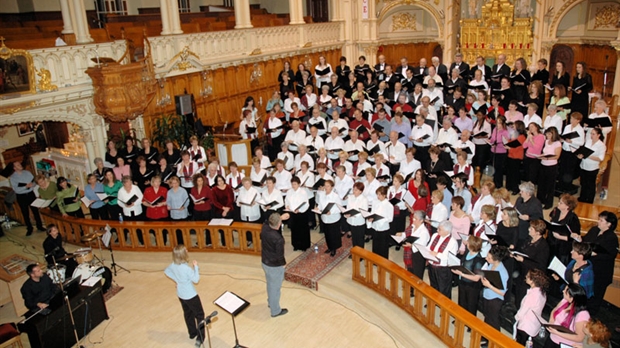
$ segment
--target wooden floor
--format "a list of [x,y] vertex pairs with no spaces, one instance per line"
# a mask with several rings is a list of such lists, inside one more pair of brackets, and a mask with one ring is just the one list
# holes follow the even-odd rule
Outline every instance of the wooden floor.
[[[382,297],[351,280],[351,260],[346,260],[320,282],[320,291],[315,291],[287,282],[283,285],[281,305],[291,311],[287,315],[271,319],[267,306],[265,284],[259,257],[218,253],[194,253],[189,256],[198,260],[200,264],[201,281],[197,286],[206,314],[216,310],[220,313],[211,326],[212,347],[231,347],[235,344],[231,318],[211,302],[224,291],[231,290],[249,301],[252,305],[236,318],[240,344],[251,347],[438,347],[444,345],[414,320]],[[173,282],[164,277],[163,270],[170,262],[170,253],[114,252],[117,263],[130,269],[132,273],[120,272],[114,281],[126,288],[106,303],[111,320],[104,322],[89,334],[83,344],[87,347],[153,347],[191,347],[194,343],[188,337]],[[0,238],[0,257],[18,253],[43,261],[41,243],[45,236],[42,232],[26,238],[24,227],[8,231],[9,237]],[[0,308],[0,322],[18,321],[11,304]],[[287,260],[292,261],[298,254],[287,244]],[[392,254],[394,261],[402,260],[402,252]],[[313,231],[313,241],[319,240],[323,236]],[[26,335],[22,335],[25,346],[29,347]],[[107,264],[109,265],[109,254],[104,252]]]

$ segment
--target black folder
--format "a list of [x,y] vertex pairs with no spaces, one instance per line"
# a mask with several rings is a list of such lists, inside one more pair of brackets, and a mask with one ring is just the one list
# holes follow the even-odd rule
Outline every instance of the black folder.
[[517,139],[515,139],[505,144],[506,147],[514,148],[518,148],[518,147],[522,146],[522,143]]
[[427,119],[429,118],[425,119],[424,123],[428,125],[432,128],[434,128],[436,121],[432,119]]
[[596,118],[592,119],[588,118],[584,120],[584,122],[587,126],[591,128],[598,127],[604,128],[605,127],[611,127],[612,125],[611,120],[607,117],[599,117],[601,118]]
[[594,152],[595,151],[589,148],[584,145],[577,149],[574,153],[575,156],[579,155],[583,155],[583,157],[584,159],[590,157]]
[[481,271],[486,279],[495,287],[500,290],[504,290],[504,288],[499,271],[491,270],[483,270]]
[[320,212],[314,211],[315,213],[323,215],[327,214],[332,208],[333,207],[335,203],[331,202],[333,203],[328,203],[325,208],[321,211]]
[[565,134],[561,135],[561,138],[566,139],[574,139],[579,137],[579,134],[576,132],[572,132]]
[[327,74],[331,72],[331,68],[329,67],[325,67],[327,68],[320,70],[322,69],[315,69],[315,74],[321,76],[327,75]]
[[130,199],[125,202],[124,202],[119,199],[119,201],[120,201],[126,205],[130,205],[137,201],[138,200],[138,196],[134,194]]

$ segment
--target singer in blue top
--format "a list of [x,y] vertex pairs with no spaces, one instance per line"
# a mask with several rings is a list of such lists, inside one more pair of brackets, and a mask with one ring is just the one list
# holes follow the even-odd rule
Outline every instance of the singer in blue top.
[[204,319],[204,311],[199,297],[193,284],[197,284],[200,278],[198,264],[196,260],[192,262],[193,268],[188,265],[189,261],[188,252],[184,245],[180,244],[173,249],[173,263],[168,266],[165,270],[165,274],[176,283],[177,295],[181,303],[190,339],[196,338],[195,346],[199,348],[204,340],[204,325],[199,325]]

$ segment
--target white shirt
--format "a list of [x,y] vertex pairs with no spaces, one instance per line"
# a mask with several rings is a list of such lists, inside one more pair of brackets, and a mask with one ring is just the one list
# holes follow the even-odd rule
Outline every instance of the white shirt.
[[261,168],[266,169],[272,167],[271,161],[270,160],[268,156],[263,155],[260,161],[260,166]]
[[[360,210],[367,210],[369,205],[368,206],[368,201],[366,197],[362,194],[358,195],[360,196],[355,197],[354,195],[350,195],[347,204],[347,210],[353,209]],[[361,213],[348,217],[346,222],[353,226],[363,226],[366,222]]]
[[336,223],[340,220],[341,216],[340,210],[336,204],[343,204],[340,198],[333,190],[329,195],[324,191],[318,191],[317,194],[317,203],[318,209],[322,212],[329,203],[336,203],[329,209],[330,214],[321,214],[320,217],[322,222],[328,224]]
[[298,106],[301,106],[301,103],[299,98],[298,97],[294,97],[292,100],[289,98],[285,99],[284,104],[284,108],[283,108],[286,113],[289,114],[293,112],[291,105],[294,101]]
[[386,186],[391,180],[391,176],[389,168],[384,164],[380,164],[379,166],[375,165],[373,167],[376,171],[376,175],[377,179],[382,176],[386,176],[389,178],[385,179],[381,179],[386,181],[381,183],[383,184],[381,185]]
[[257,138],[257,128],[254,132],[250,133],[247,132],[247,127],[255,128],[257,127],[255,122],[252,118],[249,122],[248,120],[244,118],[240,123],[239,130],[239,132],[243,139],[253,139]]
[[303,97],[302,95],[302,99],[304,97],[306,98],[307,108],[302,104],[299,105],[300,109],[306,111],[311,110],[314,105],[316,104],[317,100],[318,99],[316,94],[312,93],[310,95],[306,94],[305,93]]
[[305,190],[299,187],[297,191],[291,189],[290,192],[292,194],[287,194],[285,200],[285,206],[289,209],[293,209],[298,208],[300,204],[305,203],[304,205],[299,208],[299,212],[302,213],[306,212],[309,208],[309,202]]
[[342,180],[337,175],[335,178],[335,183],[334,190],[343,201],[347,195],[349,198],[353,196],[353,188],[354,182],[352,178],[348,175],[344,175]]
[[[413,237],[417,237],[416,244],[425,245],[427,245],[430,239],[430,234],[424,223],[423,222],[420,226],[415,229],[413,229],[416,226],[412,225],[412,231],[411,236]],[[419,251],[416,246],[412,244],[411,248],[413,253],[415,253],[419,252]]]
[[348,175],[352,176],[353,174],[353,166],[351,162],[347,161],[343,162],[345,163],[340,163],[344,168],[345,166],[345,173]]
[[[400,162],[399,172],[403,177],[404,178],[410,174],[410,173],[414,173],[419,169],[421,168],[421,165],[419,161],[414,158],[411,162],[407,162],[407,160],[406,159]],[[413,177],[413,174],[410,176]]]
[[286,190],[290,190],[292,186],[291,185],[292,174],[286,170],[282,170],[281,172],[276,170],[273,174],[273,176],[276,180],[275,187],[276,189],[281,190],[283,195],[286,195]]
[[273,191],[270,194],[266,188],[262,193],[262,199],[263,203],[269,203],[274,201],[278,203],[272,206],[268,209],[266,209],[265,205],[260,207],[264,210],[262,211],[271,210],[277,210],[282,207],[284,206],[284,202],[282,194],[279,190],[274,187]]
[[294,164],[294,168],[295,172],[301,170],[301,161],[302,163],[304,161],[308,163],[308,169],[310,170],[314,170],[314,162],[311,156],[307,153],[302,156],[299,154],[295,155]]
[[363,193],[366,197],[368,201],[369,207],[373,207],[372,206],[377,199],[376,191],[381,185],[381,183],[377,180],[375,179],[374,178],[372,182],[367,182],[364,189]]
[[366,178],[365,175],[360,176],[359,173],[366,170],[366,169],[371,167],[370,163],[366,162],[362,163],[358,162],[357,168],[356,172],[351,175],[354,177],[359,177],[359,182],[366,182]]
[[[271,118],[271,116],[268,120],[268,125],[266,126],[270,129],[273,129],[282,125],[282,123],[280,119],[276,117]],[[282,135],[283,131],[283,129],[278,129],[270,133],[272,138],[276,138]]]
[[316,153],[320,149],[325,147],[324,142],[322,137],[320,136],[313,137],[312,135],[308,135],[305,139],[304,144],[307,146],[313,146],[315,149],[311,151],[307,151],[311,153]]
[[[249,190],[244,187],[240,187],[237,199],[237,204],[240,208],[240,216],[242,221],[247,221],[251,222],[259,220],[261,216],[260,209],[260,205],[256,202],[259,200],[260,196],[259,192],[252,186]],[[250,206],[239,203],[241,202],[250,203],[253,199],[254,203]]]
[[606,150],[606,146],[603,142],[599,140],[594,144],[592,144],[592,140],[588,139],[585,143],[586,147],[595,151],[592,155],[587,158],[582,159],[580,164],[580,168],[587,171],[593,171],[599,169],[600,165],[600,161],[596,161],[589,158],[598,157],[599,159],[603,159],[605,155]]
[[[593,113],[588,116],[588,119],[592,120],[593,119],[600,118],[604,118],[605,117],[610,119],[611,120],[609,116],[604,112],[601,114]],[[612,128],[611,126],[609,127],[604,127],[602,128],[602,132],[605,137],[611,132]],[[589,133],[591,128],[588,127],[587,130],[587,134],[589,137]]]
[[340,136],[343,137],[347,135],[348,131],[348,124],[345,119],[340,118],[336,121],[334,120],[330,120],[328,124],[327,130],[331,135],[331,132],[332,128],[336,127],[339,131],[344,128],[344,129],[341,133],[340,131]]
[[[472,159],[475,154],[475,144],[470,140],[465,141],[467,142],[462,142],[461,138],[452,145],[455,150],[459,149],[463,149],[467,147],[470,149],[471,154],[467,153],[467,163],[471,163]],[[457,160],[456,153],[452,152],[451,155],[453,162],[457,163]]]
[[[261,182],[263,178],[269,176],[269,175],[266,170],[262,169],[257,173],[254,168],[253,166],[250,170],[250,177],[253,182]],[[255,186],[259,192],[263,190],[265,186],[257,187]]]
[[379,146],[379,152],[377,153],[383,153],[385,157],[385,146],[386,144],[380,140],[376,140],[378,141],[375,143],[372,142],[372,139],[369,139],[366,144],[365,149],[370,150],[376,147],[377,146]]
[[[390,200],[396,198],[398,194],[399,195],[398,199],[402,199],[403,195],[405,194],[406,190],[405,186],[401,185],[399,189],[397,190],[394,186],[390,186],[388,189],[387,199]],[[405,203],[401,200],[400,202],[395,205],[400,210],[405,210],[407,209]],[[400,231],[395,231],[398,232],[402,232]]]
[[[443,127],[438,131],[438,135],[435,144],[439,145],[442,144],[447,143],[451,145],[452,147],[459,139],[459,137],[456,131],[451,127],[447,130]],[[446,152],[450,152],[450,150],[447,146],[444,150]]]
[[[440,266],[444,267],[447,266],[448,254],[451,253],[456,255],[458,251],[458,244],[456,240],[449,235],[443,237],[438,234],[440,233],[435,233],[431,238],[427,246],[430,250],[438,252],[441,246],[446,238],[450,238],[449,242],[443,252],[439,252],[435,257],[441,262],[436,266]],[[431,248],[431,246],[436,239],[438,239],[436,244],[434,248]]]
[[580,146],[584,145],[585,141],[585,134],[584,130],[582,126],[578,124],[574,129],[569,123],[564,129],[562,135],[569,134],[567,133],[577,132],[579,136],[576,138],[571,139],[571,143],[566,142],[562,142],[562,150],[573,152],[577,150]]
[[[204,147],[200,146],[196,148],[191,147],[187,150],[190,154],[190,160],[200,165],[198,166],[204,165],[204,164],[208,159],[205,152]],[[198,159],[194,160],[194,157],[199,157]]]
[[320,82],[322,82],[329,83],[331,79],[331,76],[334,72],[330,64],[326,63],[327,64],[323,67],[319,66],[321,65],[316,65],[315,67],[315,72],[316,72],[316,70],[324,70],[328,68],[329,66],[330,70],[327,74],[321,76],[316,74],[316,73],[315,74],[315,78],[317,86],[320,86]]
[[543,126],[544,131],[545,131],[551,127],[555,127],[558,132],[562,129],[562,123],[563,123],[562,119],[560,115],[556,113],[554,116],[547,116],[544,121]]
[[199,172],[199,167],[196,162],[190,161],[187,167],[187,173],[189,177],[185,177],[184,170],[184,163],[180,162],[177,166],[177,175],[180,179],[182,187],[186,188],[190,188],[194,187],[192,177]]
[[440,222],[447,220],[449,215],[447,207],[445,207],[441,202],[433,206],[432,211],[430,218],[431,222],[431,226],[436,228],[438,227]]
[[390,227],[390,224],[393,220],[394,209],[391,203],[386,199],[379,201],[378,199],[373,202],[371,210],[372,214],[376,214],[383,217],[383,219],[373,220],[372,223],[368,222],[367,225],[368,228],[372,228],[376,231],[381,232],[388,231]]
[[308,169],[305,174],[300,171],[295,175],[300,179],[301,185],[305,190],[308,197],[310,199],[314,197],[314,193],[312,188],[316,181],[315,182],[315,177],[313,173],[309,170]]
[[[132,186],[129,192],[127,192],[123,185],[118,192],[117,198],[118,206],[122,208],[124,216],[131,216],[133,211],[135,217],[143,213],[142,204],[143,194],[140,190],[137,185],[132,185]],[[126,202],[134,196],[135,194],[138,198],[130,208],[122,202]]]
[[525,114],[527,115],[524,115],[524,119],[523,121],[525,125],[526,129],[527,129],[530,123],[535,123],[542,127],[542,121],[541,117],[536,114],[535,114],[531,116],[529,114]]
[[294,151],[297,151],[297,145],[305,144],[304,143],[306,136],[306,132],[300,129],[296,132],[292,129],[287,132],[285,139],[285,141],[289,142],[292,144],[288,148]]
[[284,166],[285,169],[289,171],[294,168],[294,156],[291,152],[287,151],[286,153],[280,151],[277,155],[277,159],[281,159],[285,161]]
[[338,159],[339,157],[339,151],[330,152],[330,151],[335,150],[340,150],[344,149],[344,144],[345,146],[344,140],[340,137],[333,138],[330,136],[325,140],[324,145],[326,150],[328,151],[327,156],[331,159]]
[[479,123],[476,123],[472,131],[472,136],[473,136],[482,132],[486,132],[488,134],[487,135],[481,138],[472,138],[472,142],[476,145],[482,145],[489,144],[486,142],[490,139],[492,132],[492,130],[490,122],[486,121],[484,121],[482,127],[480,127]]
[[236,197],[239,193],[235,191],[238,186],[242,183],[242,179],[246,176],[241,172],[237,172],[237,175],[235,176],[231,173],[228,174],[225,178],[226,183],[232,188]]
[[[428,147],[433,143],[434,135],[432,128],[426,123],[421,126],[414,124],[412,127],[410,138],[413,142],[414,145],[422,147]],[[428,137],[420,142],[417,141],[417,139],[421,138],[425,135],[428,135]]]
[[[432,91],[429,89],[424,89],[423,92],[423,96],[427,96],[430,98],[431,104],[434,108],[435,110],[439,110],[439,109],[443,104],[443,94],[442,89],[438,88],[434,88]],[[433,99],[437,98],[437,101],[433,103]]]
[[495,201],[491,194],[488,195],[483,197],[481,196],[476,202],[473,206],[472,209],[471,214],[474,220],[474,224],[478,224],[479,220],[480,222],[480,217],[482,206],[487,205],[495,206]]
[[[317,125],[318,135],[319,136],[326,134],[326,122],[324,118],[319,116],[320,117],[311,117],[308,121],[306,131],[309,137],[310,135],[310,129],[312,125]],[[321,127],[322,124],[322,129]]]
[[406,146],[401,142],[397,140],[395,145],[391,141],[387,143],[386,142],[385,151],[386,156],[390,163],[395,164],[402,163],[406,158]]
[[[355,143],[350,139],[344,145],[344,151],[347,152],[357,150],[360,152],[364,151],[364,144],[362,140],[357,139]],[[358,157],[357,153],[356,155],[351,155],[349,156],[349,160],[353,161],[357,161]]]

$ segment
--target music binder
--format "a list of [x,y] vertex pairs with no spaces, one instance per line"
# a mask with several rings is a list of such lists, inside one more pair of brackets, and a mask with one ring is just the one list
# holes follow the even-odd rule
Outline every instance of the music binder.
[[434,128],[436,121],[432,119],[426,118],[424,121],[424,123],[428,125],[432,128]]
[[516,148],[522,146],[522,144],[518,139],[514,139],[516,140],[513,140],[504,144],[505,147],[514,148]]
[[312,210],[313,212],[317,214],[324,215],[330,212],[332,208],[335,204],[336,203],[330,202],[332,203],[328,203],[324,209],[322,211],[318,209],[318,207]]
[[561,138],[566,139],[574,139],[579,137],[579,134],[576,132],[569,132],[569,133],[561,135],[560,136]]
[[331,68],[329,66],[324,69],[315,69],[315,74],[319,76],[324,76],[330,73],[331,72]]
[[234,293],[229,291],[226,291],[216,299],[213,303],[215,304],[233,316],[233,317],[237,315],[247,308],[250,304],[249,302],[240,297]]
[[239,200],[239,204],[247,206],[252,206],[254,203],[258,195],[259,194],[255,194],[252,198],[250,202],[246,202]]
[[130,199],[125,202],[119,199],[117,200],[119,201],[126,205],[130,205],[137,201],[138,200],[138,196],[134,194]]
[[594,152],[594,150],[590,149],[584,145],[580,147],[573,153],[575,156],[582,155],[583,157],[583,159],[585,159],[592,155]]
[[596,118],[588,118],[584,120],[584,122],[587,126],[591,128],[598,127],[604,128],[607,127],[611,127],[612,125],[611,121],[609,117],[598,117]]
[[491,270],[484,270],[480,271],[482,272],[484,276],[491,284],[491,285],[500,290],[504,290],[504,288],[499,271]]
[[158,196],[157,198],[152,201],[146,201],[151,205],[155,205],[163,201],[163,196]]

